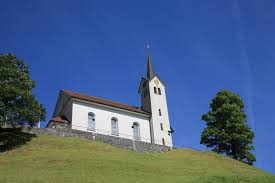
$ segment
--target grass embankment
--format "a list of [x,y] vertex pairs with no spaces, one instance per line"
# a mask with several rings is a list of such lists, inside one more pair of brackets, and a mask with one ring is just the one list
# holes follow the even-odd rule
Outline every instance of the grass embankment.
[[263,182],[270,183],[275,182],[275,176],[239,162],[216,154],[211,152],[199,152],[191,150],[175,150],[165,153],[140,153],[118,148],[98,142],[94,142],[77,138],[49,136],[39,136],[34,138],[25,145],[5,152],[0,154],[0,182],[23,182],[27,183],[36,182],[67,183],[72,182],[81,183],[79,182],[112,183],[133,183],[137,182],[160,183],[177,182],[182,183],[187,182],[202,183],[206,182],[209,183],[222,182],[226,183],[241,182]]

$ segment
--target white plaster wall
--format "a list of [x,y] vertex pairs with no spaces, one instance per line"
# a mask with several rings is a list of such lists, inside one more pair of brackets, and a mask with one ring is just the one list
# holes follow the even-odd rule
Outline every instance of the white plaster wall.
[[[172,135],[168,136],[168,132],[170,129],[170,124],[166,97],[165,86],[159,81],[158,85],[155,81],[159,78],[155,77],[149,82],[150,92],[151,103],[152,117],[151,122],[153,126],[154,136],[154,140],[156,144],[161,144],[162,146],[162,139],[163,137],[165,141],[165,145],[170,146],[172,146]],[[154,91],[154,87],[160,88],[161,90],[161,95],[155,94]],[[159,116],[159,110],[157,109],[161,109],[162,116]],[[161,130],[160,123],[163,123],[163,131]]]
[[114,117],[118,119],[119,137],[129,139],[133,139],[133,131],[132,126],[134,122],[139,123],[140,127],[140,133],[141,141],[147,142],[151,142],[150,134],[149,117],[143,116],[138,114],[134,114],[126,111],[121,111],[117,109],[113,109],[95,104],[86,102],[78,101],[74,100],[72,107],[72,129],[87,131],[88,121],[88,113],[91,112],[95,114],[95,127],[96,131],[95,132],[100,134],[111,135],[111,118]]

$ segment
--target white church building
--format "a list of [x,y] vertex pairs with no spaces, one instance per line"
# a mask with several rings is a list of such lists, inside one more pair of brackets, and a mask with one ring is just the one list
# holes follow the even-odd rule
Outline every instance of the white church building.
[[141,98],[141,107],[137,107],[109,100],[83,94],[62,90],[60,91],[52,118],[47,125],[47,128],[68,128],[111,136],[135,140],[172,147],[172,135],[173,131],[170,125],[165,89],[166,85],[154,71],[153,68],[149,50],[148,48],[147,69],[147,76],[141,78],[141,79],[138,91]]

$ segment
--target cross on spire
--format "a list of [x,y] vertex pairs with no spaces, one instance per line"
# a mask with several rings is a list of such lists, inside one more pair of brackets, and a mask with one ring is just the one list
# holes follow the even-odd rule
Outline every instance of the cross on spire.
[[146,47],[149,51],[150,45],[150,43],[147,39],[146,41]]

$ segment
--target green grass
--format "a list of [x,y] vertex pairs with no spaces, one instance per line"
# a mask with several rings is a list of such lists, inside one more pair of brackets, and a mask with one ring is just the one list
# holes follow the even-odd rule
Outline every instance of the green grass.
[[34,182],[67,183],[73,182],[78,183],[86,182],[105,183],[133,183],[137,182],[160,183],[175,182],[182,183],[186,182],[203,183],[213,183],[217,182],[230,183],[240,182],[244,183],[249,182],[263,182],[270,183],[275,182],[275,176],[245,164],[239,162],[210,152],[199,152],[191,150],[175,150],[165,153],[140,153],[114,147],[103,143],[84,140],[78,138],[49,136],[40,136],[33,139],[25,145],[0,154],[0,182],[23,182],[30,183]]

